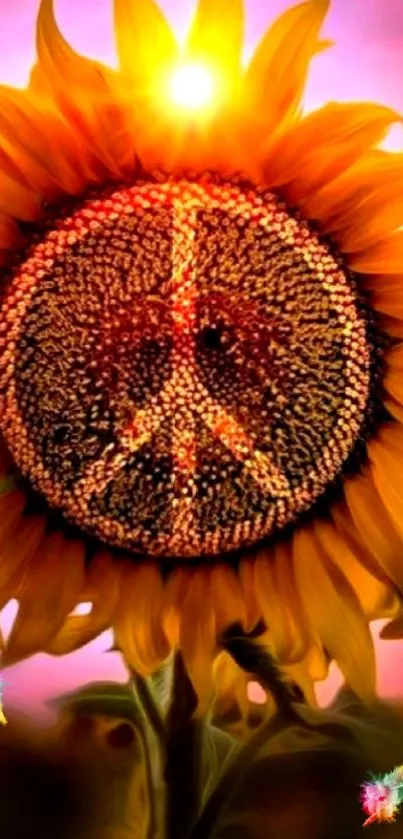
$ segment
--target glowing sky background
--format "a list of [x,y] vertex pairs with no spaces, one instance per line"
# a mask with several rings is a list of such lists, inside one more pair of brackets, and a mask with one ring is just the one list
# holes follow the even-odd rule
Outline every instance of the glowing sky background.
[[[378,100],[403,112],[403,29],[402,0],[334,0],[323,34],[337,43],[333,48],[316,59],[310,75],[306,97],[306,108],[311,109],[329,100]],[[104,652],[111,644],[110,633],[105,633],[97,641],[76,653],[58,660],[41,654],[4,672],[4,708],[15,706],[31,714],[43,716],[45,700],[64,691],[71,690],[89,681],[101,679],[126,680],[126,673],[118,655]],[[34,20],[40,0],[0,0],[0,83],[24,86],[35,57]],[[114,64],[115,55],[112,31],[112,0],[56,0],[56,10],[60,26],[75,48],[95,58]],[[403,696],[403,642],[382,642],[377,640],[378,672],[378,685],[381,696]],[[270,21],[291,3],[287,0],[247,0],[246,38],[245,59],[249,56]],[[193,3],[188,0],[162,0],[161,4],[180,37],[185,34],[193,9]],[[317,688],[320,703],[327,703],[340,683],[340,675],[334,668],[329,679]],[[10,604],[0,616],[2,629],[8,631],[15,614],[15,604]],[[388,140],[388,147],[398,150],[403,147],[403,133],[394,128]],[[376,637],[379,625],[373,628]]]

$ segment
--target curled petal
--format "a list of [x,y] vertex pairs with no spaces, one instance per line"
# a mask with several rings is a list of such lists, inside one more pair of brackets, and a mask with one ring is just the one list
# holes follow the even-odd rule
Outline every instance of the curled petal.
[[54,634],[43,650],[52,655],[65,655],[88,644],[104,631],[111,626],[113,615],[119,598],[119,582],[121,570],[115,559],[106,551],[101,551],[92,558],[86,581],[82,591],[78,595],[80,602],[92,602],[92,608],[90,613],[85,615],[69,615],[58,632]]
[[[77,54],[66,41],[58,28],[54,14],[53,0],[42,0],[37,21],[37,43],[38,61],[31,78],[31,88],[40,96],[47,96],[65,118],[80,141],[81,154],[90,159],[94,157],[113,175],[123,175],[134,169],[135,159],[132,139],[126,122],[123,105],[119,103],[118,88],[112,72],[98,63]],[[97,176],[101,177],[103,172],[98,168]]]
[[329,7],[329,0],[309,0],[286,11],[267,32],[254,54],[245,76],[245,105],[263,121],[267,133],[277,130],[279,126],[293,119],[300,106],[310,62],[317,51],[319,32]]
[[21,587],[19,595],[20,607],[7,643],[3,664],[10,664],[43,650],[54,634],[59,630],[68,614],[75,604],[83,585],[84,575],[84,546],[82,542],[65,539],[61,533],[56,532],[48,535],[31,560],[28,573]]
[[4,514],[0,528],[0,590],[3,604],[13,597],[18,598],[26,573],[30,573],[34,556],[42,541],[45,528],[45,520],[41,517],[21,517],[22,500],[21,495],[16,489],[0,499],[0,509]]

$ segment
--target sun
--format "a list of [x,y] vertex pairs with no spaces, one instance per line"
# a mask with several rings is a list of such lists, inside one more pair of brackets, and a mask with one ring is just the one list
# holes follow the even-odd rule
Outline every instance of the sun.
[[184,52],[154,0],[114,0],[118,71],[76,54],[58,30],[51,0],[42,0],[37,21],[37,60],[27,90],[0,89],[0,252],[2,293],[0,301],[0,606],[15,597],[21,605],[3,656],[3,666],[41,650],[62,655],[88,642],[110,625],[131,666],[144,675],[160,665],[173,648],[181,650],[202,704],[212,690],[222,634],[234,622],[248,631],[261,624],[265,642],[285,668],[295,669],[305,687],[324,676],[333,658],[357,693],[368,698],[375,689],[375,663],[369,621],[382,616],[394,619],[384,632],[398,636],[403,585],[403,496],[400,477],[403,461],[402,156],[378,148],[388,129],[402,118],[388,107],[369,103],[331,103],[303,117],[301,103],[310,62],[325,46],[319,37],[329,1],[309,0],[287,10],[267,32],[246,69],[242,66],[243,4],[199,0]]
[[195,63],[187,63],[174,70],[169,80],[168,90],[170,98],[173,104],[188,111],[195,112],[202,110],[213,102],[216,91],[216,81],[211,71],[206,67],[201,64]]

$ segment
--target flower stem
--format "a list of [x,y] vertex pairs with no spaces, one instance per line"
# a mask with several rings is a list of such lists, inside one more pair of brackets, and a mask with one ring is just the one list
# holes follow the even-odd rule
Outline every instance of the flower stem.
[[168,734],[165,772],[166,794],[166,839],[185,839],[197,815],[200,806],[201,788],[201,763],[202,725],[193,717],[197,704],[197,699],[186,670],[181,653],[175,655],[172,701],[167,717],[167,730]]

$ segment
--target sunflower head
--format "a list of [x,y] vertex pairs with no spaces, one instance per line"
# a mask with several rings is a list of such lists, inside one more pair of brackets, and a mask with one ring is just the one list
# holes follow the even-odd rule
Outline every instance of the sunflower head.
[[[6,663],[41,649],[60,654],[87,642],[111,623],[130,664],[141,673],[151,672],[175,649],[181,649],[199,696],[207,696],[223,631],[236,622],[248,632],[261,621],[268,645],[286,667],[300,667],[305,679],[323,678],[333,657],[357,691],[366,696],[374,689],[374,659],[368,620],[397,614],[403,581],[400,469],[403,457],[402,320],[402,155],[383,152],[378,145],[391,125],[402,119],[390,109],[370,103],[330,104],[303,116],[302,97],[311,59],[328,44],[319,39],[329,0],[309,0],[286,11],[266,33],[246,69],[242,64],[243,10],[242,0],[199,0],[185,46],[181,47],[154,0],[114,0],[118,71],[76,54],[58,29],[51,0],[42,0],[37,21],[37,60],[27,90],[0,90],[0,254],[2,269],[0,312],[0,593],[3,604],[14,595],[21,606],[3,658]],[[93,603],[89,615],[73,611],[81,600]]]

